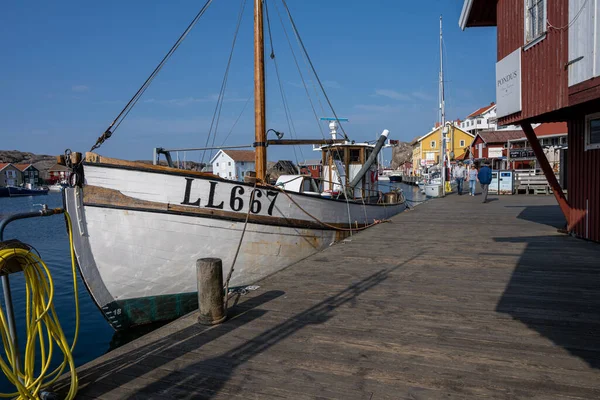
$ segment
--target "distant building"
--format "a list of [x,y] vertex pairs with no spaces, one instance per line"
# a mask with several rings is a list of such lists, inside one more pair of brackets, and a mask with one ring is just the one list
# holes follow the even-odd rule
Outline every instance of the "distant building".
[[33,186],[37,186],[41,184],[40,171],[31,164],[13,164],[22,172],[22,178],[23,184],[29,184]]
[[49,169],[49,179],[51,184],[59,182],[68,181],[70,177],[71,173],[71,169],[65,166],[59,164],[55,164],[54,166]]
[[464,121],[461,121],[459,125],[461,129],[472,134],[475,134],[484,130],[495,130],[497,126],[496,110],[496,106],[493,101],[491,104],[480,108],[468,115]]
[[[442,126],[437,123],[433,130],[424,135],[413,142],[413,167],[416,175],[420,175],[423,169],[440,163],[440,157],[442,134]],[[461,129],[453,122],[448,121],[445,125],[447,132],[447,149],[451,156],[451,161],[465,158],[463,157],[469,151],[469,147],[474,137],[474,135]]]
[[[471,145],[471,156],[474,161],[489,161],[494,169],[532,169],[537,167],[536,158],[522,129],[513,129],[511,130],[484,131],[477,134]],[[535,125],[534,131],[554,171],[558,174],[560,170],[561,151],[566,148],[568,135],[566,123],[544,123]]]
[[477,133],[470,146],[471,159],[475,161],[489,161],[493,169],[507,169],[507,148],[509,140],[515,140],[521,138],[524,134],[522,130],[511,130],[493,131],[484,131]]
[[243,181],[246,174],[250,171],[255,171],[255,152],[250,150],[221,150],[211,159],[210,163],[212,167],[213,174],[217,175],[223,178],[234,180]]
[[20,186],[22,183],[22,174],[21,170],[14,165],[10,163],[0,163],[0,187],[11,186]]
[[321,160],[315,159],[310,160],[306,160],[299,163],[300,171],[301,174],[308,174],[315,178],[321,178],[322,169]]

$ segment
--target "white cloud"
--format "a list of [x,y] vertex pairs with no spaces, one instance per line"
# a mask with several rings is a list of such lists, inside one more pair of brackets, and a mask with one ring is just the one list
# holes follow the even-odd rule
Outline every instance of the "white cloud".
[[[215,94],[204,97],[192,97],[192,96],[183,98],[163,99],[159,99],[151,98],[144,100],[144,103],[158,104],[162,105],[171,106],[184,107],[194,103],[206,103],[204,102],[212,103],[216,102],[218,98],[218,94]],[[227,97],[227,96],[224,98],[224,102],[245,102],[249,99],[235,96]]]
[[90,88],[88,86],[84,85],[75,85],[71,88],[73,92],[79,93],[88,92]]
[[336,81],[326,80],[324,81],[323,82],[323,86],[327,88],[336,89],[340,89],[341,87],[340,83]]
[[425,101],[432,101],[436,99],[433,96],[426,92],[418,91],[414,91],[416,92],[412,92],[411,94],[414,98]]
[[372,112],[385,113],[393,112],[401,110],[404,107],[402,107],[395,105],[383,105],[363,104],[359,104],[354,106],[354,108],[358,109]]
[[374,92],[376,96],[381,96],[390,98],[395,100],[399,100],[406,101],[411,100],[411,97],[409,95],[395,91],[396,90],[386,89],[378,89]]

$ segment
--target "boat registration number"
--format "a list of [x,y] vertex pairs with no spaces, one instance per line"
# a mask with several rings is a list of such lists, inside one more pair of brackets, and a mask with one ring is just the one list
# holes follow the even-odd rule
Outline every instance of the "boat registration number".
[[208,181],[209,184],[207,200],[203,202],[201,197],[196,193],[194,195],[192,188],[194,181],[206,182],[207,181],[190,178],[185,178],[186,182],[182,205],[218,209],[229,209],[235,212],[241,211],[245,206],[250,208],[250,213],[257,214],[266,212],[269,216],[273,215],[275,205],[279,192],[277,191],[254,189],[247,190],[248,188],[241,185],[233,185],[227,194],[227,189],[222,190],[220,186],[230,186],[221,182],[213,181]]

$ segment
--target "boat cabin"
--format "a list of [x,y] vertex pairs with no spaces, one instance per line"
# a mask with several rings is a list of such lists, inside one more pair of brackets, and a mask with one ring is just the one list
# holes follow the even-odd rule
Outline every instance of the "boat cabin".
[[[322,162],[323,170],[322,175],[323,191],[333,193],[344,192],[344,190],[357,175],[371,154],[374,150],[375,146],[367,143],[345,143],[323,146],[318,149],[322,152]],[[378,179],[377,162],[374,162],[364,176],[354,188],[353,195],[356,198],[365,198],[378,196],[379,189],[378,184]]]

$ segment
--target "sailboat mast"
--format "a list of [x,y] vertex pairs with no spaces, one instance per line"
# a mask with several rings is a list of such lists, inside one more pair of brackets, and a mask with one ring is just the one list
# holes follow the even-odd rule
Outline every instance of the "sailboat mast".
[[266,177],[266,166],[267,162],[266,157],[266,116],[265,93],[264,47],[263,22],[263,0],[255,0],[254,15],[254,62],[255,66],[254,71],[255,117],[255,167],[257,180],[264,182]]
[[440,76],[439,87],[440,115],[441,123],[440,130],[441,128],[440,137],[441,135],[440,158],[441,174],[442,196],[445,196],[446,167],[445,158],[446,160],[446,155],[445,112],[444,87],[443,60],[443,50],[442,21],[442,17],[440,14],[440,44],[439,42],[440,50],[440,71],[439,78]]

